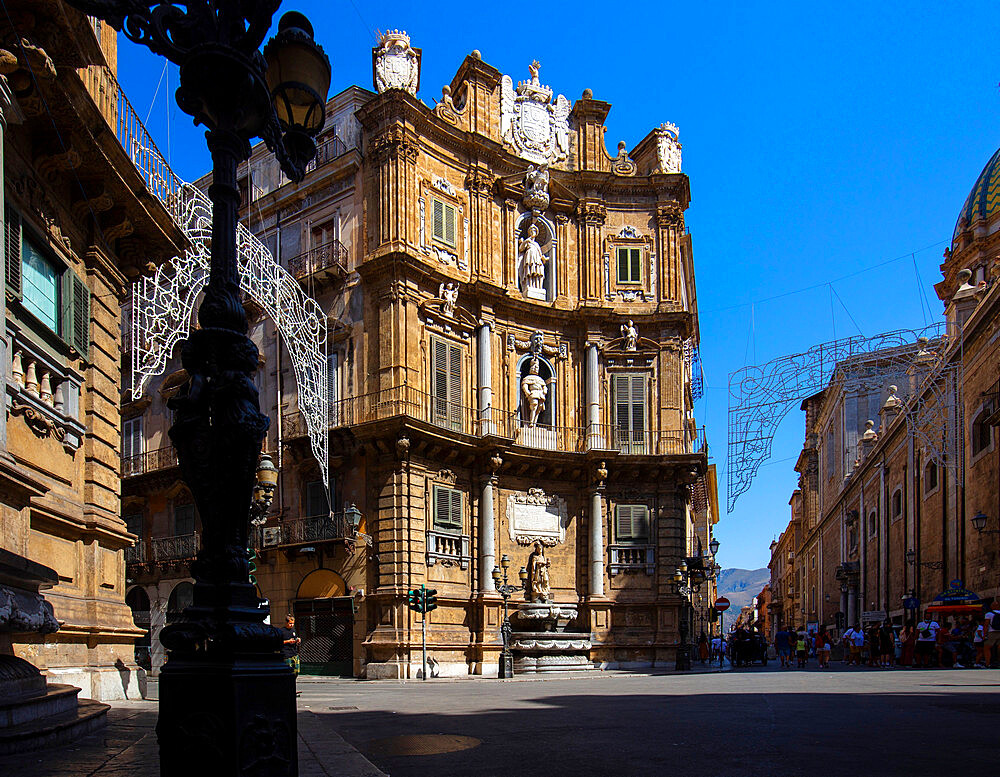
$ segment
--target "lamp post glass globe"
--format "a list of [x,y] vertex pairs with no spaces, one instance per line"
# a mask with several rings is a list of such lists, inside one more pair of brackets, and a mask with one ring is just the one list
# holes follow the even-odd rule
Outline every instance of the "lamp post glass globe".
[[687,572],[688,570],[688,566],[686,560],[682,560],[680,564],[679,571],[683,574]]
[[495,566],[492,571],[492,577],[495,583],[499,584],[501,577],[501,571],[499,567]]
[[501,567],[505,570],[509,569],[510,565],[510,559],[507,554],[503,554],[500,563]]
[[325,117],[325,99],[331,80],[331,65],[321,47],[313,40],[313,27],[305,16],[297,12],[288,12],[280,18],[277,35],[265,46],[263,53],[267,64],[266,81],[278,120],[284,130],[294,129],[313,137],[322,128]]
[[713,538],[709,544],[709,548],[711,553],[713,557],[717,555],[720,545],[719,541],[717,539]]
[[977,532],[982,532],[986,525],[988,518],[985,514],[980,511],[970,519],[971,520],[973,527]]
[[676,569],[674,574],[673,579],[675,583],[679,583],[683,580],[683,575],[680,569]]
[[528,576],[527,571],[525,567],[521,567],[521,568],[518,574],[519,575],[519,579],[522,585],[526,584]]
[[906,551],[905,556],[906,562],[911,565],[915,563],[916,553],[912,548]]

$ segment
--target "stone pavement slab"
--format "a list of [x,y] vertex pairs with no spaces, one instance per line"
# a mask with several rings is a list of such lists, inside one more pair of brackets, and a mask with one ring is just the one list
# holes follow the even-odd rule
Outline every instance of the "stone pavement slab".
[[[154,701],[112,702],[106,731],[83,739],[65,748],[53,748],[0,758],[0,776],[19,777],[150,777],[159,771],[159,759],[155,728],[158,706]],[[298,717],[299,777],[387,777],[335,731],[320,724],[313,712],[300,710]]]

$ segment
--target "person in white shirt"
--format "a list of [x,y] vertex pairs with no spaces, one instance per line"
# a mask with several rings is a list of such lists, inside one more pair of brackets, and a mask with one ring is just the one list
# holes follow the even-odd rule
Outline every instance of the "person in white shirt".
[[928,612],[922,621],[917,624],[917,639],[915,649],[916,666],[930,667],[933,655],[938,631],[940,630],[940,625]]
[[861,657],[865,639],[864,632],[859,623],[844,633],[843,638],[850,654],[848,664],[861,665]]

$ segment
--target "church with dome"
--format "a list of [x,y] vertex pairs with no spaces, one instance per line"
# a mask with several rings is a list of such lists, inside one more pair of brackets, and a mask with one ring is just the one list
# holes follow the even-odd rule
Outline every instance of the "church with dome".
[[[771,624],[813,630],[825,624],[835,637],[851,626],[889,619],[898,626],[929,611],[940,620],[966,609],[973,615],[1000,593],[996,572],[1000,557],[1000,466],[996,428],[1000,423],[1000,186],[1000,149],[982,169],[960,211],[935,290],[943,306],[944,322],[922,331],[926,339],[877,349],[838,364],[838,374],[822,391],[802,402],[806,423],[805,445],[795,467],[801,478],[790,499],[789,527],[771,544]],[[863,386],[842,376],[853,367],[870,371]]]

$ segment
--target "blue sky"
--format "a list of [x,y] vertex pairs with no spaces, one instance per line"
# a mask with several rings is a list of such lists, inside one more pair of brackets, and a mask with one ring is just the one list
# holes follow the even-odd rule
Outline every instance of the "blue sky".
[[[807,11],[802,3],[636,3],[624,5],[507,4],[309,1],[282,7],[306,12],[333,64],[333,93],[353,83],[372,88],[371,55],[375,29],[405,29],[423,53],[420,97],[431,106],[468,52],[479,48],[485,60],[516,80],[528,77],[527,66],[535,57],[542,63],[541,80],[574,101],[586,87],[612,104],[605,143],[612,153],[623,138],[630,148],[663,120],[679,124],[693,200],[686,216],[692,233],[698,286],[706,392],[698,407],[720,475],[720,502],[725,503],[728,376],[732,371],[839,337],[922,325],[928,316],[919,292],[922,284],[935,318],[942,312],[932,288],[959,210],[977,175],[1000,143],[1000,66],[994,65],[1000,8],[994,3],[843,3]],[[767,564],[769,541],[787,525],[789,496],[798,478],[791,468],[802,443],[803,415],[793,411],[778,430],[771,460],[717,528],[723,566],[753,568]],[[177,173],[191,181],[209,168],[202,134],[172,102],[178,74],[173,66],[162,80],[163,61],[122,38],[118,77]]]

